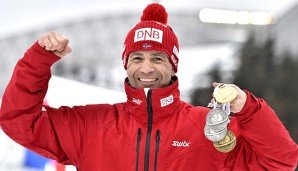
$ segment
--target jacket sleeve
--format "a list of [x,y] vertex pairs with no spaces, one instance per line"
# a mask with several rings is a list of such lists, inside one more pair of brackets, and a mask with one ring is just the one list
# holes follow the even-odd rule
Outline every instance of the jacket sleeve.
[[40,47],[37,41],[32,47],[28,49],[23,58],[19,60],[14,70],[13,75],[3,95],[0,116],[0,121],[1,127],[5,133],[18,143],[29,149],[49,158],[62,162],[68,163],[68,158],[65,154],[60,145],[52,126],[52,124],[46,111],[42,112],[43,102],[48,86],[48,82],[51,76],[50,66],[60,59],[60,58],[52,53],[47,51]]
[[298,149],[297,144],[293,141],[284,125],[279,119],[275,113],[270,107],[263,99],[257,98],[247,91],[245,91],[247,95],[247,101],[244,108],[239,113],[235,113],[236,119],[239,123],[240,130],[244,140],[247,144],[250,144],[252,152],[248,153],[255,154],[254,158],[258,161],[258,163],[268,170],[295,170],[297,165],[298,155]]

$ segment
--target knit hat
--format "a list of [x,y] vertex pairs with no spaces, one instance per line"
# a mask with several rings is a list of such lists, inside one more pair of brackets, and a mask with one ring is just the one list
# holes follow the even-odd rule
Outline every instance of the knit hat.
[[178,41],[177,37],[173,31],[170,26],[167,25],[167,19],[168,15],[164,7],[157,3],[152,3],[147,6],[144,10],[140,22],[136,24],[134,28],[129,31],[125,40],[124,45],[122,56],[123,65],[126,70],[127,68],[127,64],[128,58],[130,53],[135,51],[154,50],[163,52],[167,54],[175,72],[177,72],[179,47]]

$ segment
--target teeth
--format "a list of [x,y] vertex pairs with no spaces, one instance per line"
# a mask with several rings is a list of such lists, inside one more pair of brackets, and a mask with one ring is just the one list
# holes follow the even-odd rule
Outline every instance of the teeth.
[[138,80],[145,82],[152,82],[157,80],[158,79],[150,78],[141,78]]

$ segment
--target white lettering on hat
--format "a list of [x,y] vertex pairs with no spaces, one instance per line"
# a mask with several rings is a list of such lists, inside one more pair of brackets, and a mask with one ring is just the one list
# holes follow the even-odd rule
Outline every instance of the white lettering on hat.
[[127,59],[126,52],[123,57],[123,62],[122,60],[123,64],[123,65],[127,65],[126,64]]
[[174,65],[177,66],[178,64],[178,63],[174,55],[171,55],[171,58]]
[[179,52],[178,48],[174,45],[173,49],[173,53],[178,57],[179,56]]
[[126,44],[124,44],[123,47],[122,52],[124,52],[126,47]]
[[179,53],[179,52],[178,48],[174,45],[173,49],[173,53],[177,56],[175,57],[172,53],[171,58],[171,59],[174,65],[177,66],[178,64],[178,59],[177,61]]
[[155,28],[142,28],[135,31],[134,39],[134,42],[136,42],[144,40],[150,40],[155,41],[161,43],[162,43],[163,35],[163,31]]
[[160,100],[161,104],[161,108],[162,107],[166,106],[174,102],[174,100],[173,95],[171,95],[167,97]]
[[127,65],[126,64],[127,57],[125,51],[126,45],[124,43],[122,53],[124,53],[123,56],[123,62],[122,60],[123,64],[123,65]]

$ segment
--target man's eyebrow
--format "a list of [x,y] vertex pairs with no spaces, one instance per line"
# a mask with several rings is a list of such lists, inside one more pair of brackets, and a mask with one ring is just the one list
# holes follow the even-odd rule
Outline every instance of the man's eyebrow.
[[163,58],[168,59],[168,55],[162,52],[156,52],[152,53],[152,56],[159,56]]
[[143,56],[143,54],[139,52],[133,52],[129,55],[134,55]]

